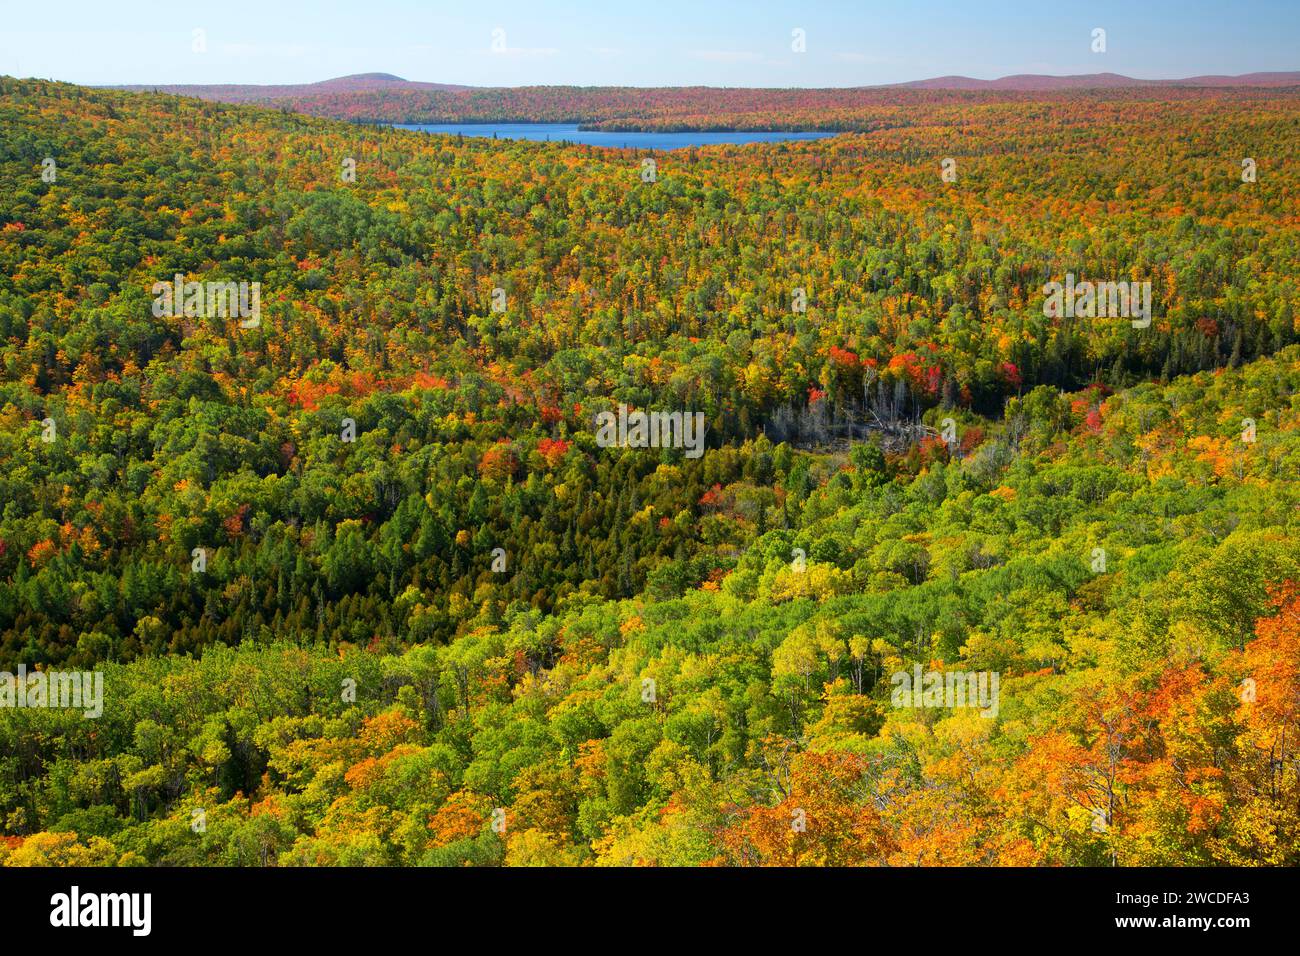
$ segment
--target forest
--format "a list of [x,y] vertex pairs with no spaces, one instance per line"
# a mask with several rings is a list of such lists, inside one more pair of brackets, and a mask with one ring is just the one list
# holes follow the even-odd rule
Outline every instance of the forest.
[[[336,116],[0,77],[0,671],[103,671],[104,712],[0,706],[0,865],[719,865],[1295,865],[1300,862],[1300,367],[1299,94],[1294,90],[1127,90],[1042,94],[848,90],[839,102],[791,100],[774,127],[844,130],[831,139],[660,152],[649,182],[638,151],[431,135],[379,125],[413,119],[411,106]],[[436,112],[464,91],[422,92],[419,119],[560,118],[657,128],[774,128],[736,96],[604,110],[560,90],[538,102]],[[594,421],[619,407],[704,413],[706,449],[604,447]],[[1152,322],[1058,314],[1044,308],[1044,285],[1069,276],[1151,284]],[[913,670],[1001,675],[996,716],[961,707],[897,707],[890,675]],[[174,280],[260,284],[261,321],[155,309],[151,288]]]
[[589,87],[567,86],[469,87],[409,82],[386,74],[365,74],[301,86],[216,86],[124,87],[134,92],[160,92],[230,103],[253,103],[298,113],[364,123],[576,123],[586,130],[796,130],[867,131],[947,122],[982,126],[985,113],[1022,113],[1028,108],[1090,109],[1099,105],[1151,107],[1176,101],[1182,107],[1250,109],[1292,99],[1300,74],[1278,73],[1235,78],[1223,77],[1216,85],[1192,80],[1155,88],[1133,79],[1121,86],[1086,86],[1039,89],[1032,82],[1051,77],[1025,77],[1028,87],[947,88],[938,80],[896,86],[843,88]]

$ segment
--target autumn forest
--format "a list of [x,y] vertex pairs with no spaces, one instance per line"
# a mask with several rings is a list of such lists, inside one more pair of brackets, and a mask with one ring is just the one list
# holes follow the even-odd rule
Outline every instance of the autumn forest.
[[[1300,863],[1300,86],[966,91],[886,88],[749,93],[550,87],[324,95],[268,105],[0,77],[0,671],[30,675],[102,673],[102,714],[47,704],[0,680],[0,862],[5,866],[1280,866]],[[392,123],[580,120],[612,129],[787,129],[835,132],[823,140],[639,150],[422,133]],[[603,437],[601,414],[700,413],[702,449]],[[1046,300],[1066,282],[1123,284],[1125,313]],[[241,287],[217,310],[191,292]]]

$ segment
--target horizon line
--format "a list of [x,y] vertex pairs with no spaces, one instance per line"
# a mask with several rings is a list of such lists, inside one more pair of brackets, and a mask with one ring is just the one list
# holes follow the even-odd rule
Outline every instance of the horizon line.
[[[478,85],[441,80],[414,80],[383,71],[371,71],[343,74],[310,81],[269,83],[207,82],[184,83],[147,81],[137,82],[82,83],[50,77],[6,75],[13,79],[57,82],[97,89],[149,88],[154,89],[234,87],[245,89],[275,89],[319,86],[340,81],[369,78],[397,85],[444,87],[444,92],[472,90],[549,88],[604,89],[829,90],[853,90],[886,89],[941,82],[991,84],[1014,80],[1035,80],[1050,81],[1104,79],[1112,81],[1111,87],[1147,84],[1177,85],[1195,82],[1204,85],[1213,80],[1238,81],[1249,78],[1294,77],[1295,85],[1300,85],[1300,66],[1293,70],[1260,70],[1234,74],[1220,73],[1200,73],[1181,76],[1136,76],[1108,71],[1089,73],[1010,73],[989,78],[964,74],[947,74],[887,83],[803,86],[799,85],[717,85],[693,83],[682,84],[534,83],[503,85]],[[1242,86],[1252,86],[1248,83],[1237,83]]]

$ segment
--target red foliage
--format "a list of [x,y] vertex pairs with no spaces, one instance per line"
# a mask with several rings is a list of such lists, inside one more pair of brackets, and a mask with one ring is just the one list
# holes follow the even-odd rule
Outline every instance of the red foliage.
[[856,370],[860,365],[860,361],[858,356],[854,352],[831,345],[829,352],[829,357],[834,364],[847,370]]
[[902,376],[912,387],[914,391],[933,396],[937,394],[942,381],[942,366],[937,362],[933,365],[927,366],[924,360],[914,352],[905,352],[891,358],[887,366],[888,370]]
[[715,483],[712,487],[701,496],[698,502],[701,506],[715,507],[720,505],[722,501],[722,492],[721,485]]
[[926,464],[936,461],[945,460],[948,456],[948,447],[940,436],[928,435],[921,439],[918,446],[918,456],[921,463]]
[[512,446],[507,442],[503,441],[488,449],[483,455],[479,462],[478,468],[480,475],[497,480],[504,480],[515,475],[519,466],[518,458]]
[[417,372],[412,376],[411,385],[418,388],[445,390],[448,386],[448,382],[442,377],[426,372]]
[[340,386],[334,383],[314,383],[306,381],[300,381],[290,389],[287,396],[290,405],[295,405],[309,411],[317,410],[320,399],[327,395],[339,394]]
[[959,446],[961,455],[964,456],[968,455],[983,442],[985,435],[984,430],[977,426],[972,426],[965,429],[961,435]]
[[537,450],[550,469],[556,467],[569,451],[572,443],[562,439],[543,438],[538,443]]

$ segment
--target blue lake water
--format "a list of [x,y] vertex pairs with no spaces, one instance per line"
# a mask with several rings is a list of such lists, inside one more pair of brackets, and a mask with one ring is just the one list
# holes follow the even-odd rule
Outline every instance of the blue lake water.
[[635,148],[651,150],[671,150],[694,146],[721,144],[740,144],[822,139],[836,134],[828,132],[790,131],[698,131],[676,132],[634,132],[582,130],[575,124],[484,123],[480,124],[397,124],[399,128],[445,134],[574,143],[619,148]]

